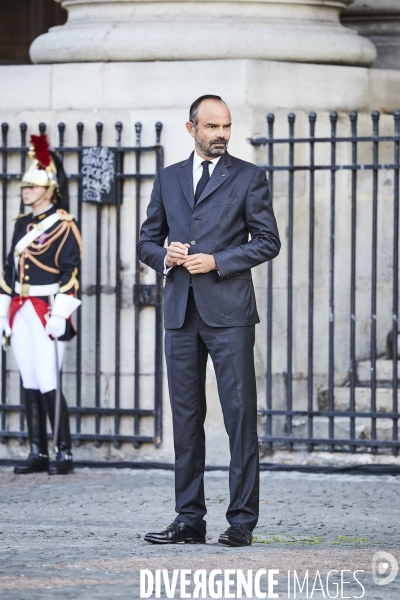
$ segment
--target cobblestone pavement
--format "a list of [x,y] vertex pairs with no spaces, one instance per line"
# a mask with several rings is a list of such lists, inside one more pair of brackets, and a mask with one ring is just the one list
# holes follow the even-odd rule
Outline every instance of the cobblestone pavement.
[[[164,471],[118,470],[78,470],[69,477],[50,477],[46,474],[15,476],[10,468],[0,470],[0,600],[70,599],[74,600],[121,599],[132,600],[140,597],[139,574],[141,569],[190,570],[188,592],[194,589],[193,572],[200,569],[244,570],[252,569],[254,575],[259,569],[278,569],[278,586],[273,589],[282,598],[293,598],[293,570],[302,584],[308,570],[309,591],[297,592],[296,598],[362,597],[371,600],[398,600],[400,596],[400,574],[390,585],[378,585],[372,581],[372,558],[377,551],[388,551],[400,562],[399,526],[400,518],[400,477],[298,474],[294,473],[261,473],[260,521],[255,533],[255,544],[245,549],[231,549],[217,544],[218,534],[226,528],[225,513],[228,500],[228,474],[224,472],[206,473],[206,493],[208,508],[208,539],[206,545],[153,546],[142,541],[146,531],[158,531],[174,520],[173,473]],[[340,581],[340,574],[332,573],[327,591],[327,574],[331,569],[347,570],[343,575],[343,591],[334,584]],[[232,574],[234,584],[217,597],[236,597],[235,574]],[[179,579],[173,598],[182,598]],[[267,577],[261,577],[261,591],[267,591]],[[352,572],[357,570],[364,570],[356,575],[365,589],[355,580]],[[207,587],[207,598],[212,598],[213,588]],[[167,597],[161,584],[161,598]]]

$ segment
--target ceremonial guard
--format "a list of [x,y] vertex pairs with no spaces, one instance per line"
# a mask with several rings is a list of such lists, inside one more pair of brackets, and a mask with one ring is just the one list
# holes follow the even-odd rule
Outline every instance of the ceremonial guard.
[[[47,470],[51,474],[68,474],[73,468],[68,408],[60,387],[60,371],[62,367],[65,342],[70,340],[76,333],[70,316],[82,302],[75,297],[79,287],[78,276],[81,261],[82,245],[80,232],[69,210],[67,181],[60,158],[50,149],[47,135],[31,136],[30,158],[34,161],[21,180],[23,204],[33,211],[17,217],[11,248],[0,283],[0,333],[3,332],[3,345],[11,345],[21,375],[25,399],[25,409],[30,447],[28,460],[15,468],[15,473],[22,474]],[[52,427],[56,460],[50,464],[47,445],[46,414],[49,418]]]

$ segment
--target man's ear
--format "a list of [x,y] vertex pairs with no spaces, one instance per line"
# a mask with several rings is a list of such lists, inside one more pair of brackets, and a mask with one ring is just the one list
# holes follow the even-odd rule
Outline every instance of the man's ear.
[[192,137],[194,138],[195,136],[195,127],[193,123],[191,122],[187,122],[186,125],[187,130],[191,136]]

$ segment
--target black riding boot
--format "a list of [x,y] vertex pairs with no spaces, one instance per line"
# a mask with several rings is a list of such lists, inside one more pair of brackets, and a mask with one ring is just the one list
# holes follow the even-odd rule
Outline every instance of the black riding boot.
[[41,400],[41,395],[39,390],[25,389],[25,411],[29,438],[30,446],[30,454],[26,462],[14,468],[14,473],[19,474],[27,474],[35,472],[40,472],[47,471],[49,467],[49,459],[47,449],[46,414],[44,407]]
[[[68,408],[63,394],[61,392],[60,413],[60,419],[57,446],[57,451],[56,460],[49,465],[49,475],[62,474],[67,474],[73,470],[73,460],[71,450],[71,438],[70,433]],[[56,389],[52,391],[42,394],[47,413],[54,433]]]

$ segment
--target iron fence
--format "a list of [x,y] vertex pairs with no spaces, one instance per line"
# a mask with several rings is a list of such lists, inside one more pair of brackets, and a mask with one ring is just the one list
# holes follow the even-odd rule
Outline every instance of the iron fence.
[[[288,137],[274,137],[275,115],[267,114],[268,137],[257,137],[250,140],[253,146],[267,149],[266,169],[276,210],[281,202],[274,198],[276,177],[280,177],[280,185],[285,187],[287,198],[283,214],[285,235],[282,247],[286,256],[286,299],[285,331],[281,341],[286,344],[283,370],[285,388],[283,403],[278,407],[273,387],[274,372],[273,359],[277,344],[273,343],[276,310],[280,309],[275,300],[277,262],[269,263],[267,274],[266,406],[258,411],[265,420],[265,428],[259,438],[268,450],[281,444],[291,449],[298,445],[307,447],[309,451],[318,448],[377,452],[378,448],[389,449],[397,456],[400,446],[398,431],[398,319],[400,110],[385,116],[385,128],[391,127],[390,135],[380,135],[381,114],[376,111],[372,113],[372,132],[368,135],[358,135],[359,116],[355,111],[340,119],[335,111],[330,114],[330,135],[316,137],[317,114],[311,112],[308,117],[308,135],[295,137],[296,115],[288,114]],[[308,263],[305,274],[306,308],[304,315],[306,338],[303,346],[307,364],[304,380],[307,387],[303,406],[293,394],[293,357],[294,335],[299,333],[294,327],[294,299],[297,292],[294,286],[296,249],[294,243],[297,222],[293,214],[300,204],[307,211],[308,223],[302,222],[303,229],[308,229],[304,252]],[[345,271],[348,275],[347,317],[341,312],[340,319],[347,321],[347,342],[335,347],[337,321],[336,304],[343,293],[336,284],[338,268],[337,251],[338,226],[347,230],[343,244],[347,247],[340,264],[340,276]],[[324,266],[329,272],[326,301],[316,303],[316,262],[320,263],[319,253],[325,242],[322,236],[316,241],[316,232],[325,216],[320,212],[316,222],[316,202],[320,202],[323,184],[326,192],[327,259]],[[377,344],[377,311],[385,305],[391,318],[387,360],[391,356],[391,375],[383,377],[376,372],[382,350],[382,330]],[[356,300],[361,293],[369,295],[369,348],[357,348],[357,328],[366,307]],[[342,352],[348,353],[348,379],[339,383],[348,393],[348,403],[336,402],[337,387],[335,363]],[[323,354],[327,345],[326,389],[321,392],[314,384],[316,352]],[[393,188],[391,200],[383,205],[388,193],[380,188],[383,174]],[[368,241],[369,267],[367,282],[364,266],[362,277],[358,271],[358,265],[365,262],[366,241]],[[370,377],[363,381],[357,370],[361,358],[370,370]],[[338,218],[337,209],[348,205],[350,224]],[[307,191],[296,194],[298,179],[302,171]],[[380,219],[387,218],[388,205],[393,226],[381,228]],[[391,278],[385,293],[381,293],[379,277]],[[315,426],[321,422],[327,425],[324,435],[315,435]],[[383,435],[379,425],[390,421],[391,435]],[[325,322],[323,328],[319,327],[317,346],[315,325],[317,317]],[[368,227],[360,226],[359,221],[365,222],[366,205],[371,219]],[[371,425],[360,434],[356,424],[367,421]],[[322,156],[329,149],[330,159],[316,161],[316,151]],[[336,435],[335,429],[338,422],[342,431],[346,422],[346,434]],[[369,406],[358,400],[368,390]],[[343,178],[339,199],[337,188],[338,176]],[[284,420],[284,428],[273,427],[279,418]],[[304,425],[303,432],[294,423],[300,421]],[[339,123],[345,135],[338,135]],[[381,149],[387,161],[380,160]],[[362,189],[360,193],[359,179],[362,175]],[[281,165],[275,162],[278,153]],[[363,116],[363,128],[368,126]],[[381,401],[377,406],[377,391]]]
[[[388,135],[380,134],[381,117],[377,111],[372,114],[372,135],[358,135],[358,113],[350,113],[348,124],[334,112],[330,116],[330,133],[324,137],[316,137],[317,114],[311,112],[308,118],[308,135],[295,137],[296,115],[288,115],[288,137],[274,137],[275,117],[268,114],[268,136],[249,140],[254,147],[267,149],[266,169],[283,239],[281,257],[267,266],[266,297],[266,405],[258,411],[265,423],[259,437],[265,448],[304,446],[310,451],[319,448],[377,452],[380,448],[397,454],[400,446],[398,435],[398,314],[400,110],[391,117],[385,115],[385,128],[393,118],[394,130]],[[99,204],[89,207],[82,202],[82,158],[84,146],[84,124],[77,123],[77,146],[65,146],[65,125],[58,125],[59,138],[57,150],[67,163],[76,159],[76,172],[69,168],[67,174],[76,187],[76,218],[87,239],[96,240],[88,250],[93,262],[93,279],[82,274],[81,285],[86,301],[94,296],[93,332],[94,372],[90,398],[85,394],[83,360],[90,344],[84,333],[76,338],[73,375],[76,401],[70,408],[76,422],[72,436],[77,446],[83,441],[92,441],[97,447],[105,440],[118,447],[122,442],[132,442],[136,448],[143,442],[160,443],[162,438],[162,278],[152,282],[142,270],[134,251],[143,215],[143,182],[152,180],[163,164],[163,149],[160,144],[161,124],[156,123],[156,143],[152,146],[141,146],[141,124],[136,124],[136,146],[122,146],[122,123],[116,123],[116,180],[116,204],[109,207]],[[2,124],[2,257],[6,257],[10,218],[8,204],[10,183],[20,178],[26,167],[28,126],[20,124],[20,145],[8,146],[8,124]],[[121,236],[130,236],[134,273],[128,310],[131,314],[130,353],[133,357],[132,388],[127,406],[127,394],[121,392],[121,343],[126,325],[122,322],[124,266],[121,255]],[[23,401],[11,403],[8,398],[10,370],[3,352],[0,415],[0,440],[18,438],[22,444],[26,439]],[[147,344],[149,329],[141,327],[143,309],[153,314],[152,339],[153,367],[149,373],[153,382],[151,408],[144,392],[140,356]],[[106,403],[102,387],[105,321],[111,321],[113,333],[113,399]],[[382,328],[391,332],[388,350],[391,360],[391,374],[384,381],[377,371],[382,355]],[[115,282],[111,285],[104,282],[103,248],[112,239]],[[303,268],[306,293],[305,311],[296,319],[296,305],[301,295],[297,279]],[[123,184],[130,181],[134,186],[134,218],[130,219],[125,207],[126,193]],[[300,346],[306,366],[301,378],[305,386],[305,394],[298,394],[299,370],[296,366]],[[111,211],[114,229],[105,241],[102,223],[105,211]],[[393,187],[390,204],[382,190],[383,177],[389,178]],[[337,364],[347,356],[347,380],[339,379]],[[149,173],[143,172],[143,159],[154,156],[155,168]],[[277,393],[275,382],[277,375],[285,380],[283,398]],[[102,147],[103,127],[100,122],[96,126],[97,147]],[[390,436],[382,437],[379,425],[390,421]],[[114,300],[112,316],[102,305],[110,295]],[[19,159],[19,172],[11,172],[9,166],[11,157]],[[388,206],[391,212],[390,229],[381,223]],[[9,416],[19,415],[19,427],[9,428]],[[348,392],[348,401],[337,400],[338,387]],[[383,306],[388,308],[391,323],[378,315]],[[112,430],[105,432],[101,426],[106,418],[112,419]],[[359,401],[359,391],[368,392],[368,406]],[[327,271],[327,285],[321,293],[321,272]],[[361,421],[370,423],[368,433],[357,428]],[[77,312],[77,329],[83,331],[82,314]],[[347,276],[347,287],[345,292],[337,282]],[[306,211],[307,222],[297,217],[299,211]],[[389,287],[380,285],[383,276],[390,279]],[[299,256],[306,258],[306,268],[297,262]],[[338,217],[345,208],[349,222]],[[367,320],[369,341],[366,345],[364,332]],[[386,390],[384,407],[380,398],[381,389]],[[152,434],[142,425],[150,421],[152,425]],[[365,226],[365,206],[369,214],[369,223]],[[43,134],[47,127],[41,122],[38,130]],[[365,315],[366,293],[368,297],[368,319]],[[89,432],[83,420],[92,419]],[[360,375],[360,363],[364,360],[364,375]],[[347,342],[343,344],[344,320]],[[338,135],[339,127],[349,134]],[[126,433],[127,418],[131,431]],[[325,226],[328,235],[320,235]],[[299,233],[304,237],[298,246]]]
[[[75,146],[65,146],[66,125],[61,122],[58,126],[58,145],[55,149],[63,159],[70,161],[74,156],[77,168],[75,174],[68,169],[67,178],[76,185],[75,215],[79,226],[85,230],[84,243],[84,259],[94,263],[89,272],[94,274],[94,281],[88,281],[81,273],[81,289],[87,299],[94,295],[94,344],[85,337],[81,309],[77,314],[77,330],[82,333],[76,337],[74,365],[68,381],[70,413],[74,415],[75,425],[72,435],[75,445],[91,440],[98,447],[105,441],[112,442],[117,449],[122,442],[131,442],[136,449],[144,442],[161,443],[162,435],[162,279],[159,275],[154,283],[143,283],[143,275],[136,254],[136,245],[142,218],[143,182],[153,180],[156,172],[163,167],[163,148],[160,143],[162,123],[155,124],[155,145],[141,146],[142,124],[135,123],[136,146],[122,146],[123,125],[119,121],[115,126],[116,141],[113,147],[108,146],[116,155],[116,190],[115,205],[109,206],[99,203],[94,206],[82,202],[83,183],[82,166],[85,128],[83,122],[76,125],[77,142]],[[2,162],[2,258],[4,263],[8,248],[8,231],[11,221],[8,207],[10,182],[21,178],[26,169],[28,148],[27,143],[28,126],[23,122],[20,126],[20,146],[8,146],[9,124],[2,123]],[[121,353],[122,275],[124,267],[121,258],[121,235],[129,239],[129,249],[134,267],[134,284],[131,290],[128,312],[132,312],[133,327],[128,336],[128,345],[132,341],[131,354],[134,358],[134,366],[129,377],[133,379],[133,392],[128,399],[126,392],[121,403]],[[4,443],[11,438],[17,438],[22,444],[26,439],[23,391],[21,387],[20,403],[10,403],[8,399],[10,370],[7,364],[7,355],[2,351],[1,367],[0,440]],[[110,322],[113,333],[114,367],[111,371],[114,379],[113,399],[105,403],[101,388],[103,336]],[[147,396],[145,408],[141,383],[143,376],[140,364],[140,351],[152,337],[153,365],[150,375],[154,381],[151,406]],[[90,396],[83,391],[83,360],[91,347],[94,354],[94,382]],[[114,263],[115,278],[114,285],[104,284],[104,253],[111,240],[115,243],[110,254]],[[134,216],[124,212],[124,182],[134,181]],[[152,333],[147,329],[145,335],[141,328],[141,311],[149,307],[154,314]],[[110,220],[114,226],[105,241],[102,224],[105,210],[110,211]],[[113,314],[103,309],[105,294],[114,298]],[[143,172],[143,159],[148,156],[155,162],[151,173]],[[97,148],[102,146],[103,123],[96,123]],[[9,429],[10,417],[15,413],[19,414],[19,429]],[[9,161],[19,157],[20,172],[10,172]],[[130,418],[129,432],[121,432],[121,419]],[[102,428],[102,420],[107,417],[113,419],[113,425],[107,424],[107,433]],[[153,422],[152,431],[147,425],[146,432],[142,432],[144,420]],[[75,381],[75,404],[70,391],[73,377]],[[86,416],[95,421],[84,427],[83,420]],[[39,133],[46,133],[46,124],[39,123]],[[133,169],[125,169],[130,156]]]

